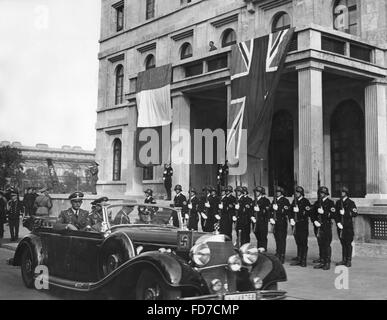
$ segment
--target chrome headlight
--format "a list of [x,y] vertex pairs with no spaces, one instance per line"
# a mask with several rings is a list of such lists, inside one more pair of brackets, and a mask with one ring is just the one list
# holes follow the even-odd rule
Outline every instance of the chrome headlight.
[[251,244],[245,244],[240,248],[240,252],[243,262],[248,265],[253,265],[258,259],[258,253],[259,253],[257,248]]
[[240,257],[238,256],[240,255],[233,255],[235,256],[231,256],[228,260],[228,265],[230,269],[230,270],[236,272],[241,270],[242,266],[242,262]]
[[202,244],[195,245],[191,250],[190,255],[191,259],[195,264],[198,267],[203,267],[209,263],[211,256],[211,254],[209,246],[205,243],[200,243]]

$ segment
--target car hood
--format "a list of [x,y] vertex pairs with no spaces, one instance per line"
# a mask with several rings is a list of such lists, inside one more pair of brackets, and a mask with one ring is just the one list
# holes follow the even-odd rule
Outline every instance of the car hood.
[[[117,226],[112,229],[113,232],[125,232],[134,243],[143,244],[154,244],[162,246],[175,247],[177,246],[177,236],[179,231],[183,231],[181,229],[173,228],[151,225],[129,225],[125,226]],[[195,243],[197,239],[207,234],[202,232],[193,231],[193,242]]]

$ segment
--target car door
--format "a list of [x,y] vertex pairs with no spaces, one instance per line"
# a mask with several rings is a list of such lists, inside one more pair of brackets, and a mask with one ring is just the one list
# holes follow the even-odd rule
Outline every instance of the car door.
[[81,231],[70,231],[71,236],[71,240],[69,248],[69,254],[70,268],[69,273],[72,280],[83,282],[94,282],[98,280],[98,247],[102,244],[104,237],[102,233]]

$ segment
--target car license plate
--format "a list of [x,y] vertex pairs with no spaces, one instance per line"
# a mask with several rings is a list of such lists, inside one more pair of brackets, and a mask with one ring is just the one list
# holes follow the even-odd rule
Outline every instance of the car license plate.
[[257,300],[257,295],[254,291],[254,293],[250,293],[234,294],[227,295],[225,296],[225,300]]

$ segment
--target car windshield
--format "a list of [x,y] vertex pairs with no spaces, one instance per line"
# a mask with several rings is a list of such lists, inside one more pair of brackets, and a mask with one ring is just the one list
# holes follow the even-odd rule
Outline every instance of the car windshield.
[[164,226],[173,226],[178,227],[179,225],[178,220],[179,222],[177,211],[171,208],[162,208],[153,206],[141,205],[121,205],[107,208],[107,212],[109,220],[110,225],[113,226],[125,224],[150,224]]

